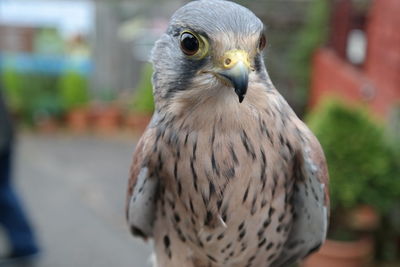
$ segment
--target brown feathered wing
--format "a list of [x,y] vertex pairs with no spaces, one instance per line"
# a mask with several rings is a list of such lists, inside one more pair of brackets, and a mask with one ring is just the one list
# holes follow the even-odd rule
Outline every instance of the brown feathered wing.
[[325,240],[327,231],[329,214],[328,174],[327,167],[323,151],[317,139],[305,125],[299,121],[298,124],[299,128],[302,133],[301,147],[295,159],[293,174],[295,180],[292,201],[295,216],[288,239],[284,246],[284,250],[278,259],[271,266],[281,267],[288,266],[297,260],[303,258],[319,249]]
[[128,223],[131,229],[132,234],[143,238],[152,237],[153,228],[155,213],[155,208],[158,185],[158,178],[151,174],[148,168],[147,164],[151,155],[152,145],[154,142],[154,128],[148,127],[147,129],[140,139],[135,149],[133,157],[133,162],[131,168],[126,203],[126,214]]

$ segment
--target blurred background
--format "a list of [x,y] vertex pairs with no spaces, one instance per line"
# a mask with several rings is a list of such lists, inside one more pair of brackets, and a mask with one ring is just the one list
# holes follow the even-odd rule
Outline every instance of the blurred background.
[[[136,141],[146,126],[154,109],[150,81],[152,69],[148,61],[150,51],[155,41],[165,31],[169,18],[175,10],[188,1],[128,1],[0,0],[0,88],[17,130],[12,179],[34,231],[40,248],[40,254],[34,266],[149,266],[150,245],[131,237],[125,223],[124,209],[125,193],[131,157]],[[255,12],[266,25],[268,43],[264,58],[272,81],[300,117],[307,122],[320,140],[327,157],[331,179],[331,223],[329,241],[317,255],[308,259],[303,266],[343,266],[348,259],[355,266],[400,266],[400,0],[256,0],[238,2]],[[11,249],[5,230],[0,230],[0,255],[6,255]]]

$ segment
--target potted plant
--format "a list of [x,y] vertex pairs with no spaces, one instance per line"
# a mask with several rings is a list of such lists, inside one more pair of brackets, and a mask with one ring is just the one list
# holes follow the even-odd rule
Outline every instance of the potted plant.
[[322,104],[308,119],[309,125],[319,140],[324,150],[327,160],[330,176],[331,212],[328,240],[322,247],[319,252],[310,256],[304,263],[304,267],[323,266],[359,267],[366,266],[373,259],[373,242],[370,233],[375,231],[379,224],[380,216],[387,213],[397,193],[395,188],[397,181],[391,176],[391,155],[384,139],[383,129],[372,120],[365,110],[358,108],[352,108],[337,100],[332,100]]
[[144,65],[141,73],[141,77],[135,92],[132,103],[130,105],[130,111],[126,117],[126,123],[128,127],[139,134],[143,132],[147,126],[151,118],[152,114],[154,110],[154,103],[152,89],[152,82],[151,82],[153,70],[151,64],[148,63]]
[[120,128],[121,122],[121,110],[119,102],[116,98],[115,92],[110,89],[103,89],[100,95],[100,99],[93,104],[92,109],[92,113],[91,113],[95,129],[98,133],[103,134],[109,134],[114,133]]
[[26,90],[30,92],[26,97],[28,102],[27,107],[29,107],[29,113],[32,118],[32,122],[41,132],[52,133],[58,129],[59,120],[62,113],[62,109],[57,84],[58,78],[56,75],[40,73],[33,73],[29,74],[25,74],[23,79]]
[[61,76],[60,81],[60,96],[62,103],[63,108],[66,114],[67,123],[70,129],[76,132],[82,132],[88,129],[89,123],[88,109],[87,106],[89,98],[88,89],[88,83],[87,78],[76,72],[72,70],[68,70]]
[[59,118],[61,114],[62,110],[58,97],[55,92],[51,92],[51,90],[44,90],[37,95],[34,100],[33,120],[35,125],[37,126],[40,132],[45,133],[53,133],[57,131],[59,124]]

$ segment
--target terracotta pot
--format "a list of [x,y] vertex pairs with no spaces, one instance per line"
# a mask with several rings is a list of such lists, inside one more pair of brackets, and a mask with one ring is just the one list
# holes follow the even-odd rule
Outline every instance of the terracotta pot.
[[372,260],[374,248],[372,239],[368,238],[364,238],[358,241],[347,242],[327,240],[318,252],[309,256],[310,257],[306,258],[301,266],[304,267],[365,267],[369,265]]
[[37,127],[40,133],[51,134],[55,133],[58,129],[58,123],[56,119],[54,118],[48,117],[50,118],[40,119],[37,123]]
[[84,108],[77,108],[69,111],[67,115],[67,124],[70,130],[74,132],[78,132],[79,133],[87,131],[89,127],[89,119],[88,110]]
[[146,128],[148,125],[151,119],[152,115],[147,113],[129,113],[125,118],[125,123],[128,128],[136,133],[143,133]]
[[351,229],[359,231],[364,231],[371,232],[375,230],[379,227],[380,223],[380,217],[379,215],[373,207],[368,205],[362,205],[350,211],[347,222]]
[[121,111],[116,107],[111,106],[109,107],[103,107],[97,110],[95,116],[94,115],[95,126],[96,130],[101,133],[106,134],[114,133],[119,129],[121,120]]

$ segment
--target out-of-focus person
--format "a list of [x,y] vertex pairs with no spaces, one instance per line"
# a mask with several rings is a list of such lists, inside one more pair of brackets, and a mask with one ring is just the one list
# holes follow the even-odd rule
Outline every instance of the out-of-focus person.
[[8,113],[0,85],[0,226],[4,228],[10,244],[10,251],[0,256],[0,266],[6,266],[3,264],[17,262],[17,263],[26,262],[32,262],[36,257],[39,251],[37,243],[31,226],[25,213],[19,198],[14,190],[12,178],[12,164],[14,133],[11,118]]

